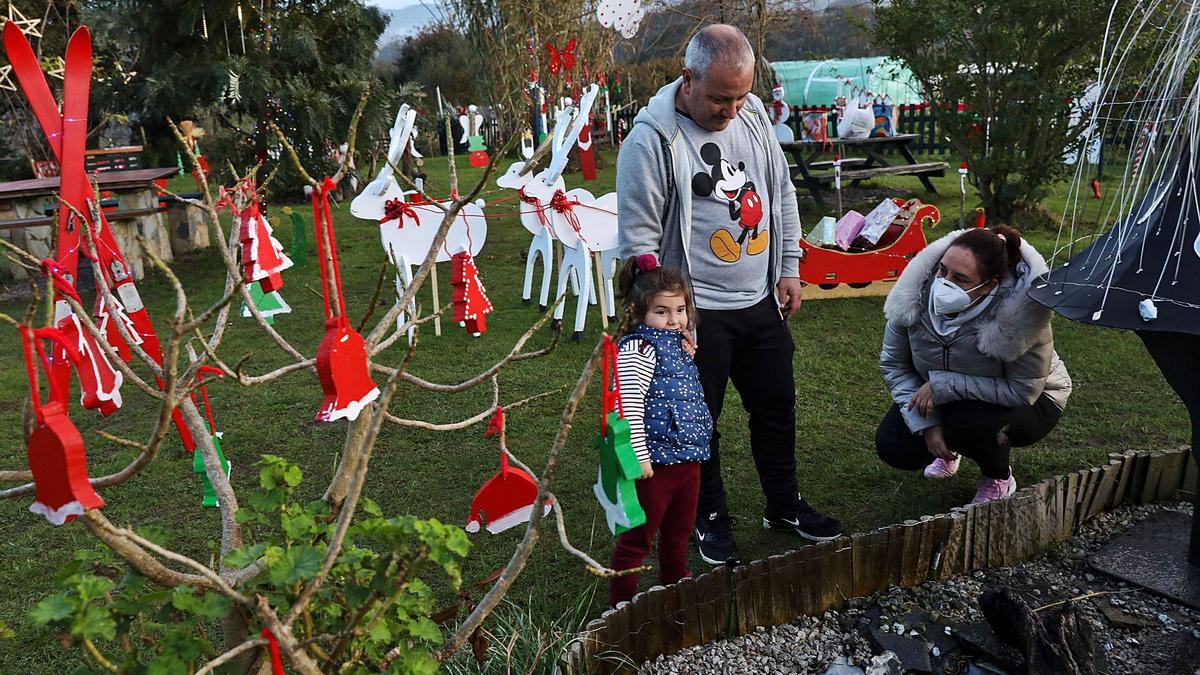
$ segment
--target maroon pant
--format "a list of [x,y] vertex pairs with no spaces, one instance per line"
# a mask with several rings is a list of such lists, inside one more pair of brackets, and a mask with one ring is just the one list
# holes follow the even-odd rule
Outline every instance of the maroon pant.
[[[646,524],[621,534],[616,539],[611,566],[615,571],[640,567],[650,551],[654,535],[658,533],[658,558],[661,584],[671,584],[687,576],[687,543],[695,518],[700,478],[700,465],[696,461],[673,465],[654,465],[654,476],[636,482],[638,500],[646,516]],[[639,574],[630,574],[613,578],[610,583],[609,600],[611,605],[630,599],[636,592]]]

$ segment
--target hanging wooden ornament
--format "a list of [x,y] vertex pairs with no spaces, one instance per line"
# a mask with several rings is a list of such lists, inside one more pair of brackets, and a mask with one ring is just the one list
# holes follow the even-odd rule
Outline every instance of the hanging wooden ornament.
[[[263,316],[265,321],[269,325],[273,325],[275,315],[291,313],[292,309],[278,291],[264,293],[259,285],[253,283],[249,288],[251,299],[255,306]],[[242,304],[241,316],[247,318],[254,316],[248,305]]]
[[623,417],[616,366],[616,344],[607,333],[603,339],[601,370],[601,430],[592,442],[599,455],[599,475],[593,491],[604,511],[608,527],[613,534],[617,535],[645,524],[646,516],[638,500],[635,481],[643,472],[631,443],[629,423]]
[[[380,393],[371,379],[368,368],[366,345],[360,334],[351,327],[345,315],[345,303],[340,277],[332,220],[327,194],[337,186],[327,177],[312,193],[314,220],[325,310],[325,334],[318,348],[315,364],[324,395],[316,417],[317,421],[355,420],[364,408],[378,397]],[[333,279],[327,279],[327,254],[332,267]],[[324,248],[328,241],[328,255]]]
[[[468,533],[477,533],[482,525],[489,533],[496,534],[529,521],[532,515],[538,492],[537,482],[527,472],[509,465],[504,424],[504,409],[498,406],[495,411],[484,436],[499,434],[501,469],[480,487],[472,501],[471,510],[465,528]],[[546,500],[543,515],[548,514],[553,506]]]
[[473,258],[468,251],[462,251],[453,255],[451,259],[451,285],[453,289],[452,300],[454,311],[454,321],[465,327],[476,338],[486,331],[486,315],[491,313],[494,308],[486,293]]
[[[35,426],[27,441],[27,457],[35,488],[35,501],[30,507],[31,512],[41,515],[53,525],[60,525],[82,514],[87,510],[101,508],[105,503],[92,487],[88,478],[83,440],[78,430],[68,417],[64,394],[58,391],[41,340],[50,339],[57,343],[76,365],[82,360],[79,354],[58,330],[50,328],[31,329],[22,325],[21,332],[25,362]],[[38,387],[36,370],[38,362],[50,380],[51,398],[43,404]]]
[[279,290],[283,285],[281,272],[291,267],[293,263],[283,251],[282,246],[273,235],[273,229],[262,215],[258,203],[252,202],[241,214],[241,231],[243,278],[247,284],[257,282],[263,292],[268,293]]
[[289,207],[284,207],[283,212],[290,217],[293,226],[290,252],[290,256],[295,266],[302,267],[306,264],[307,256],[307,240],[306,230],[307,226],[304,222],[301,216]]
[[[203,374],[208,373],[220,378],[224,374],[220,369],[209,366],[200,366],[197,372],[197,379],[212,440],[221,469],[227,478],[231,476],[232,464],[225,458],[220,441],[224,434],[217,431],[206,389],[203,383]],[[203,488],[202,497],[202,507],[207,508],[214,508],[219,506],[219,501],[208,475],[203,455],[200,451],[193,451],[193,471],[201,476]],[[188,349],[190,358],[194,361],[195,357],[189,344]]]

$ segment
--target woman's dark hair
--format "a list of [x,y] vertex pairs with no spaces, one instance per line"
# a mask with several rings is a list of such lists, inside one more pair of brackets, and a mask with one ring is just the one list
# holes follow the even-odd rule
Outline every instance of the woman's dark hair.
[[689,285],[682,275],[677,269],[658,266],[648,270],[639,269],[638,258],[632,258],[624,261],[618,277],[618,297],[623,303],[626,313],[624,328],[627,329],[635,323],[643,320],[653,298],[660,293],[682,294],[685,299],[689,323],[695,324],[697,316]]
[[1017,265],[1020,261],[1021,233],[1011,226],[999,225],[988,229],[972,229],[961,235],[953,241],[952,246],[960,246],[973,253],[981,281],[985,282],[994,279],[1000,279],[1006,273],[1015,271]]

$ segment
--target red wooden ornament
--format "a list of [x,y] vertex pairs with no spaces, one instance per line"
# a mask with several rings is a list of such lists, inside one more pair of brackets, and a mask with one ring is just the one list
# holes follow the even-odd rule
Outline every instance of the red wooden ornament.
[[591,136],[591,124],[584,124],[580,132],[578,140],[579,158],[582,175],[585,181],[589,181],[596,180],[597,176],[593,144]]
[[[537,498],[538,488],[536,481],[525,471],[509,466],[504,427],[504,409],[498,406],[485,433],[486,437],[499,432],[501,449],[501,469],[483,485],[472,500],[471,509],[465,529],[470,533],[477,533],[482,525],[493,535],[529,521]],[[544,509],[544,514],[551,510],[551,503],[547,500]]]
[[41,403],[35,371],[35,360],[40,362],[46,374],[50,374],[50,365],[40,340],[51,339],[59,343],[73,361],[79,364],[81,356],[58,330],[49,328],[33,330],[21,327],[23,349],[30,389],[30,393],[36,424],[27,441],[27,457],[35,486],[35,501],[30,507],[31,512],[42,515],[53,525],[59,525],[82,514],[87,510],[100,508],[105,504],[91,485],[88,477],[82,436],[67,416],[67,408],[54,381],[50,380],[52,396],[46,403]]
[[[95,337],[82,326],[80,321],[65,301],[59,300],[56,304],[55,324],[67,343],[75,349],[81,359],[75,363],[75,371],[81,387],[81,403],[85,409],[98,409],[106,417],[122,405],[120,387],[123,382],[123,374],[115,369]],[[81,302],[76,290],[68,280],[63,269],[51,259],[46,259],[42,261],[42,269],[52,281],[58,294]],[[67,389],[69,385],[69,369],[52,372],[57,376],[59,389]],[[67,375],[64,382],[61,375]]]
[[[356,419],[364,407],[379,396],[379,391],[370,378],[365,341],[350,325],[345,316],[345,304],[340,278],[334,235],[327,194],[336,186],[327,176],[319,188],[312,191],[313,207],[317,246],[326,316],[325,333],[318,348],[315,365],[324,396],[316,417],[317,421],[334,421],[340,419]],[[332,263],[337,304],[336,308],[332,305],[325,263],[326,257],[323,235],[328,238],[329,254]]]
[[468,251],[462,251],[451,256],[451,284],[453,289],[452,300],[454,311],[454,320],[465,327],[476,338],[486,331],[486,315],[492,312],[494,308],[479,277],[478,270],[473,259]]
[[545,46],[549,60],[548,69],[552,74],[558,74],[561,72],[569,72],[574,68],[576,57],[574,52],[578,41],[574,38],[570,38],[562,47],[561,50],[557,48],[551,43],[547,42]]

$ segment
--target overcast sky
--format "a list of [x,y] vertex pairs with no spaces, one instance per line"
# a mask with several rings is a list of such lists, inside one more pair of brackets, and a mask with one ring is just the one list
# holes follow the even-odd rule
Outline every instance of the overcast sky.
[[380,7],[386,9],[397,9],[419,4],[420,4],[420,0],[365,0],[366,4]]

